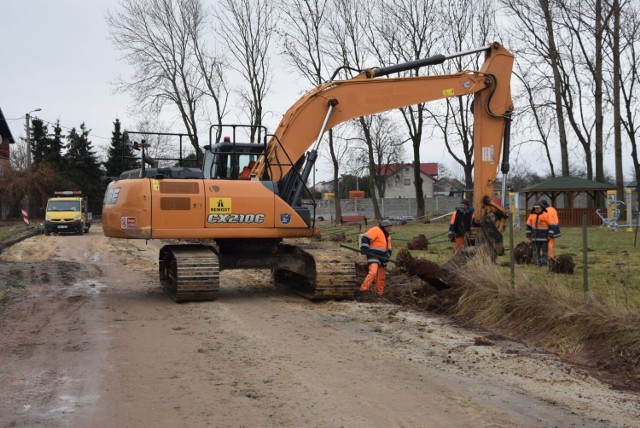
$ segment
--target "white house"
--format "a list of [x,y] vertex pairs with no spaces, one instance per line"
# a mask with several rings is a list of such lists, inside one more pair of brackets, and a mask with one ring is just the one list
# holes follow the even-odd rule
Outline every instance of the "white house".
[[[414,163],[389,164],[378,166],[379,176],[386,177],[385,192],[384,198],[415,198],[414,171]],[[425,197],[433,197],[434,193],[434,185],[438,177],[438,163],[420,163],[420,171],[422,179],[422,192]]]

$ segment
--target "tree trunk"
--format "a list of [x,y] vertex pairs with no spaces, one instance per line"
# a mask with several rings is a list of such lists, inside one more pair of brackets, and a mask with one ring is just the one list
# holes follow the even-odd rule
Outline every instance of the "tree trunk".
[[420,166],[421,161],[420,156],[420,148],[421,134],[413,136],[414,171],[414,179],[416,198],[416,202],[417,206],[416,215],[417,218],[423,217],[425,214],[425,206],[424,195],[422,189],[422,183],[423,183]]
[[[614,22],[613,27],[613,81],[614,139],[615,173],[617,197],[618,201],[624,201],[625,196],[624,189],[624,174],[622,160],[622,140],[621,117],[620,92],[620,7],[619,0],[614,0],[612,5]],[[626,215],[626,209],[632,209],[632,207],[628,207],[621,205],[621,219]]]
[[374,214],[376,219],[380,220],[382,217],[376,195],[375,179],[376,175],[376,163],[374,157],[374,149],[370,129],[363,117],[360,117],[359,120],[365,139],[367,146],[369,173],[369,178],[370,194],[374,210]]
[[[595,103],[595,177],[597,182],[604,182],[604,166],[603,147],[604,143],[603,126],[603,92],[602,88],[603,84],[603,56],[602,52],[603,46],[602,0],[596,0],[595,3],[595,89],[594,99]],[[599,208],[604,202],[602,194],[598,193],[596,204]]]

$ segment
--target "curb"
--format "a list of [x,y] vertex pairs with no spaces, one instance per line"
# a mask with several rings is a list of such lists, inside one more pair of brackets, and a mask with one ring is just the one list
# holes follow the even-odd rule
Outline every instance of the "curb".
[[35,227],[31,226],[27,230],[23,231],[1,241],[0,242],[0,253],[6,248],[28,238],[42,233],[42,227]]

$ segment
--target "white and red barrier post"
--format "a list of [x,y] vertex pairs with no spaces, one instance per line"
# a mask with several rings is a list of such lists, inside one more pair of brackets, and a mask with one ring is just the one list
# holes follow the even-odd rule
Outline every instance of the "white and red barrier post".
[[21,210],[23,222],[26,224],[24,225],[28,225],[30,224],[27,212],[25,209],[23,209]]

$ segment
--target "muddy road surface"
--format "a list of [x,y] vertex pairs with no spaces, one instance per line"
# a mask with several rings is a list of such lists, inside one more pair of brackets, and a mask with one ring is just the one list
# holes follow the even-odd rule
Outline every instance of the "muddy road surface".
[[175,304],[158,285],[156,257],[162,241],[127,241],[104,238],[98,225],[85,236],[36,236],[4,250],[0,257],[0,395],[0,427],[303,427],[558,427],[633,427],[640,421],[640,397],[633,393],[615,391],[554,356],[508,340],[461,328],[446,319],[379,302],[333,301],[314,303],[294,295],[283,294],[270,285],[268,271],[226,271],[221,274],[220,298],[214,302]]

